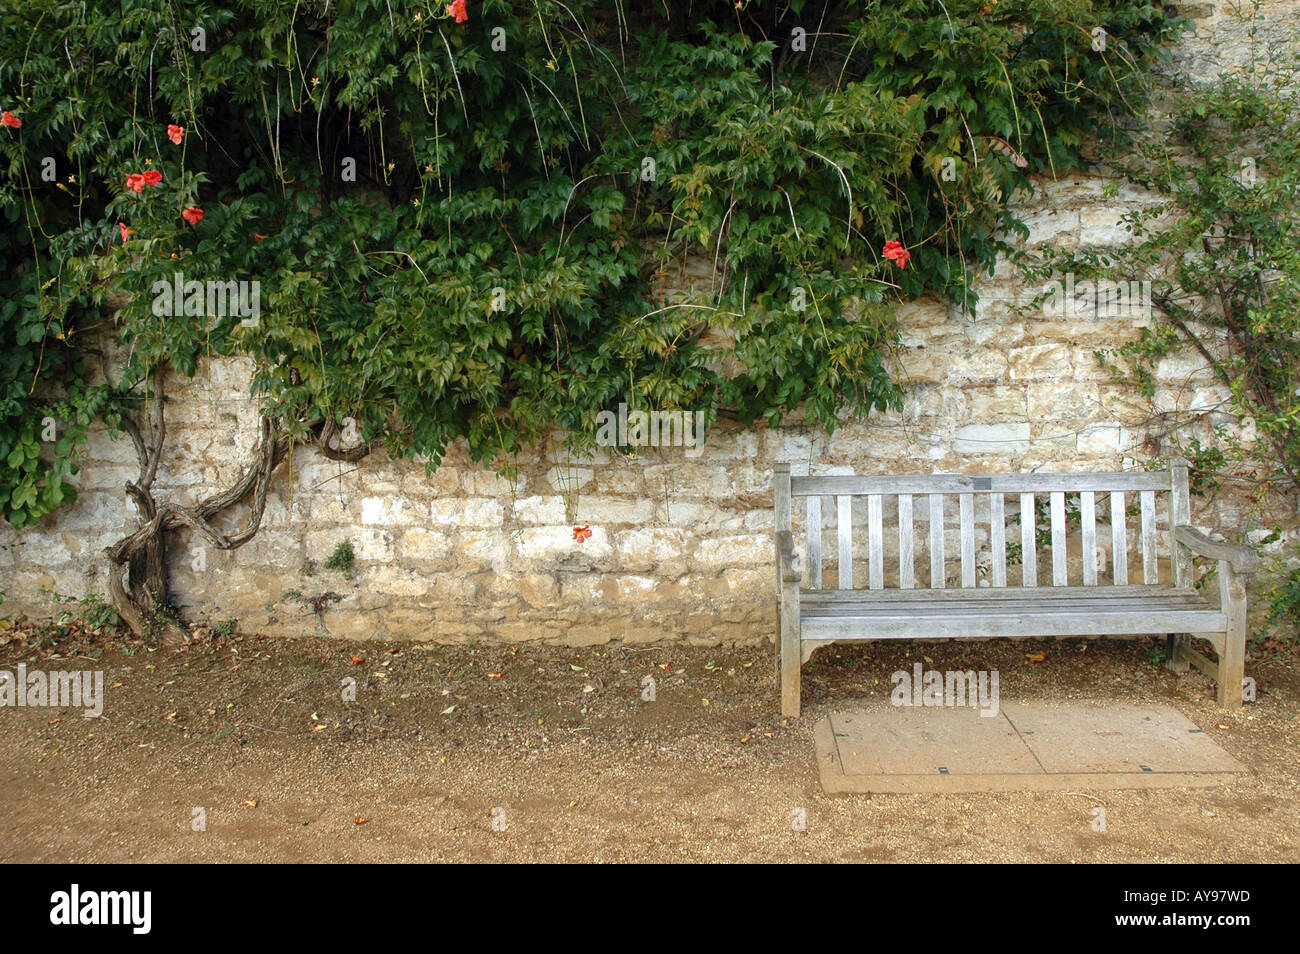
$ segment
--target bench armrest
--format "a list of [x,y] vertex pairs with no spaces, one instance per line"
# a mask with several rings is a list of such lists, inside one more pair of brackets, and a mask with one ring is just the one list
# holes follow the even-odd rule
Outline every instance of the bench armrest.
[[798,582],[802,580],[803,569],[800,555],[795,549],[792,531],[779,531],[776,537],[778,560],[782,582]]
[[1214,541],[1205,534],[1188,526],[1177,526],[1174,531],[1174,537],[1177,542],[1197,554],[1209,558],[1228,562],[1237,573],[1244,574],[1254,571],[1260,564],[1260,558],[1252,548],[1227,544]]

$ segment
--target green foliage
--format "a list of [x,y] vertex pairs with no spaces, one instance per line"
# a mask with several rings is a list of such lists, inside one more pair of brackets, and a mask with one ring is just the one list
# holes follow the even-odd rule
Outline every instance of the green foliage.
[[339,543],[325,564],[326,568],[337,570],[350,576],[353,569],[355,557],[354,551],[350,541],[344,541]]
[[[1165,405],[1169,441],[1192,463],[1193,491],[1211,495],[1227,484],[1246,489],[1263,515],[1274,508],[1293,518],[1300,487],[1300,55],[1273,52],[1246,75],[1227,77],[1214,84],[1185,84],[1172,91],[1168,111],[1173,118],[1169,136],[1138,151],[1124,169],[1133,180],[1166,196],[1167,202],[1128,218],[1135,244],[1117,251],[1053,256],[1049,268],[1110,280],[1151,279],[1154,320],[1132,341],[1098,356],[1117,378],[1154,400],[1160,362],[1185,354],[1210,367],[1231,396],[1225,406],[1195,408],[1171,418]],[[1270,621],[1300,631],[1295,572],[1280,562],[1274,566]],[[1223,426],[1225,415],[1238,426]]]
[[99,630],[108,630],[115,629],[121,620],[100,595],[91,593],[82,599],[51,593],[53,602],[61,604],[74,604],[76,611],[59,613],[55,621],[62,625],[77,621],[81,621],[91,628]]
[[[0,0],[0,107],[15,112],[23,126],[0,128],[0,251],[0,502],[16,527],[70,498],[67,480],[91,418],[119,421],[158,364],[192,376],[212,354],[252,357],[255,391],[283,434],[304,440],[326,419],[354,418],[364,438],[437,465],[451,440],[466,438],[475,459],[508,470],[511,456],[560,427],[575,449],[592,445],[598,410],[618,403],[776,422],[800,405],[822,427],[899,402],[889,371],[893,301],[930,292],[969,305],[972,272],[991,268],[1004,236],[1023,230],[1005,205],[1030,174],[1080,167],[1093,137],[1115,138],[1123,118],[1141,107],[1146,66],[1181,25],[1158,4],[1117,0],[866,0],[824,8],[804,3],[623,4],[471,2],[462,25],[429,0],[358,0],[348,3],[235,0],[220,7],[191,0]],[[261,317],[254,328],[235,315],[155,315],[158,292],[180,271],[187,280],[261,281]],[[690,254],[717,263],[713,283],[691,300],[663,300],[658,286]],[[84,343],[101,330],[113,333],[130,356],[117,381],[95,379]],[[47,411],[65,428],[48,449],[35,438]],[[887,240],[911,250],[905,268],[880,257]],[[127,175],[159,171],[158,184],[128,189]],[[180,145],[167,139],[169,123],[185,127]],[[181,219],[190,206],[204,210],[197,225]],[[57,182],[40,177],[52,158]]]

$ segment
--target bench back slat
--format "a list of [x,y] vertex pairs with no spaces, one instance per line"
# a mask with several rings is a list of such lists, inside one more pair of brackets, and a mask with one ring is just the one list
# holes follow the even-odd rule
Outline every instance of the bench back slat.
[[1081,491],[1080,496],[1080,514],[1082,545],[1081,554],[1083,580],[1084,586],[1096,586],[1098,582],[1098,557],[1099,553],[1097,545],[1095,499],[1093,491]]
[[1128,585],[1127,544],[1127,518],[1124,491],[1112,491],[1110,495],[1110,515],[1112,530],[1112,563],[1113,581],[1115,585]]
[[1147,491],[1141,493],[1140,499],[1141,509],[1141,546],[1143,562],[1143,584],[1153,584],[1158,582],[1158,567],[1156,545],[1155,506],[1155,492]]
[[884,584],[883,534],[882,529],[882,504],[881,495],[873,494],[867,496],[868,511],[869,575],[869,588],[875,590],[882,589]]
[[805,565],[807,574],[806,579],[809,588],[820,590],[822,586],[822,551],[821,496],[809,496],[807,500]]
[[929,495],[930,511],[931,589],[943,589],[946,585],[945,572],[943,494],[933,493]]
[[913,518],[913,500],[911,494],[899,494],[898,499],[899,557],[900,566],[899,585],[901,589],[914,589]]
[[1021,523],[1021,536],[1022,552],[1021,556],[1022,576],[1022,587],[1037,587],[1037,562],[1035,497],[1033,493],[1023,493],[1020,495],[1021,507],[1020,517]]
[[838,561],[838,585],[841,590],[853,590],[852,535],[852,497],[848,495],[840,495],[836,497],[837,509]]
[[991,564],[991,579],[993,587],[1007,587],[1004,498],[1003,493],[991,493],[989,497]]
[[1065,500],[1065,492],[1058,491],[1050,493],[1051,511],[1051,534],[1053,586],[1066,586],[1068,582],[1067,573],[1067,558]]
[[1050,473],[979,475],[952,474],[940,475],[871,475],[793,476],[790,482],[793,496],[849,494],[853,495],[917,493],[955,494],[984,491],[991,492],[1044,492],[1060,491],[1076,493],[1083,490],[1108,492],[1114,490],[1137,491],[1170,491],[1170,477],[1168,472],[1118,472],[1110,473],[1072,474]]
[[960,535],[961,582],[962,588],[973,588],[975,584],[974,501],[973,494],[968,493],[959,495]]

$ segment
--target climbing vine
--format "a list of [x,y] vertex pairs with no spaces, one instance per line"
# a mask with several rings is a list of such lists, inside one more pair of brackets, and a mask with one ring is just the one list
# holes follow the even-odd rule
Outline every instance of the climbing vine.
[[[1269,50],[1240,74],[1211,83],[1177,83],[1168,93],[1169,136],[1150,139],[1115,165],[1132,181],[1145,187],[1161,200],[1126,219],[1134,241],[1123,248],[1050,256],[1049,270],[1077,272],[1081,279],[1117,282],[1149,281],[1152,317],[1133,340],[1097,355],[1115,376],[1149,401],[1160,438],[1193,462],[1193,491],[1209,496],[1230,485],[1253,503],[1253,518],[1266,544],[1280,540],[1285,522],[1293,519],[1300,499],[1300,55]],[[1270,622],[1300,631],[1300,572],[1293,547],[1287,557],[1275,561],[1265,585],[1271,603]],[[1170,393],[1169,374],[1160,372],[1163,363],[1181,359],[1208,370],[1222,387],[1223,397]]]
[[[799,407],[821,427],[898,404],[900,390],[889,374],[893,301],[930,292],[970,306],[972,281],[1023,228],[1007,201],[1034,176],[1079,167],[1143,108],[1148,70],[1183,24],[1159,4],[1114,0],[901,0],[650,3],[381,0],[238,0],[218,6],[187,0],[0,0],[0,218],[0,506],[11,525],[24,526],[71,498],[78,451],[95,419],[133,440],[141,474],[129,487],[141,528],[110,549],[117,609],[138,628],[149,605],[165,599],[165,531],[186,527],[215,547],[234,548],[255,534],[270,473],[298,442],[358,460],[373,446],[438,464],[452,440],[465,439],[475,460],[507,472],[516,454],[559,430],[575,450],[592,446],[598,411],[620,404],[777,422]],[[192,506],[154,499],[153,488],[165,435],[165,371],[191,377],[217,355],[248,356],[263,417],[260,442],[238,484]],[[690,300],[662,291],[687,257],[713,263],[710,286]],[[249,501],[253,511],[239,532],[217,531],[214,516]]]

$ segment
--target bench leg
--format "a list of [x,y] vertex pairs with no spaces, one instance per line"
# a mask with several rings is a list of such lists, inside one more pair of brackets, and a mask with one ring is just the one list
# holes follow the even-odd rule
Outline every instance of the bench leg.
[[781,712],[783,717],[799,717],[801,704],[800,668],[801,662],[800,631],[797,602],[787,598],[782,600],[780,616],[780,664]]
[[1247,624],[1246,611],[1246,594],[1244,582],[1226,561],[1221,561],[1219,565],[1221,601],[1223,611],[1227,617],[1228,623],[1222,650],[1219,655],[1218,703],[1222,708],[1233,709],[1242,707]]
[[1180,650],[1187,642],[1187,635],[1170,633],[1166,638],[1166,659],[1164,664],[1167,669],[1176,673],[1186,673],[1190,667],[1188,660],[1181,654]]

